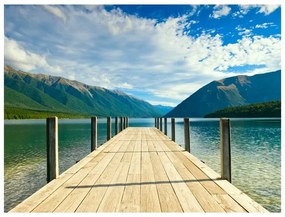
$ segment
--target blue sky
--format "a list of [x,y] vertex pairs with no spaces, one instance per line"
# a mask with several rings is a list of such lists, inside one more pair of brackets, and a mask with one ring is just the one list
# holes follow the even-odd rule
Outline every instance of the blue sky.
[[170,105],[175,106],[207,83],[227,77],[243,74],[250,75],[278,70],[281,66],[281,7],[277,5],[128,5],[122,5],[36,5],[4,5],[4,62],[21,70],[34,73],[41,73],[64,77],[91,85],[114,89],[118,89],[154,104]]

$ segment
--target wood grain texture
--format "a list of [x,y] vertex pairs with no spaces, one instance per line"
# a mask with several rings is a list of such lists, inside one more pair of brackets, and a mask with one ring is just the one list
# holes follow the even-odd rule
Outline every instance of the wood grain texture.
[[266,212],[268,211],[226,180],[221,180],[218,174],[190,153],[185,151],[156,128],[127,128],[119,133],[62,174],[56,179],[52,181],[14,208],[10,212],[221,212]]

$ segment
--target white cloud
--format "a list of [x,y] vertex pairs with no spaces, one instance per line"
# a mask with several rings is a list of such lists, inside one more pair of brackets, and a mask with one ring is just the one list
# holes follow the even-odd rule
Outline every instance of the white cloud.
[[129,89],[133,89],[133,85],[130,84],[126,82],[125,82],[121,84],[118,84],[117,86],[118,88]]
[[169,101],[159,101],[151,100],[147,100],[150,104],[154,105],[158,105],[169,106],[174,107],[178,104],[167,102]]
[[225,5],[216,5],[214,8],[213,14],[210,16],[213,17],[215,19],[217,19],[223,16],[227,16],[230,13],[231,9],[229,6]]
[[[213,36],[207,33],[194,37],[189,36],[184,32],[186,27],[191,29],[191,22],[188,16],[169,18],[163,22],[158,23],[154,20],[140,18],[133,15],[128,15],[117,9],[108,11],[101,7],[91,7],[83,10],[72,6],[61,8],[64,14],[68,14],[68,21],[64,26],[62,22],[55,22],[44,16],[36,18],[45,20],[44,31],[40,21],[36,22],[32,18],[27,20],[28,24],[20,28],[9,25],[9,35],[16,33],[28,36],[26,43],[21,45],[14,40],[5,38],[5,60],[26,71],[44,69],[48,72],[52,72],[52,66],[60,66],[63,72],[62,76],[71,78],[92,85],[115,89],[120,88],[142,92],[151,97],[143,98],[153,102],[168,102],[168,105],[173,105],[178,103],[210,81],[236,75],[228,70],[232,67],[257,64],[261,64],[265,66],[255,71],[259,73],[280,69],[281,55],[281,37],[254,37],[239,26],[240,32],[244,32],[243,38],[235,43],[224,45],[221,35],[217,34]],[[47,51],[51,53],[47,56],[41,55]],[[230,13],[221,11],[219,15]]]
[[252,34],[252,29],[248,29],[240,26],[239,24],[235,29],[238,31],[238,35],[245,36],[251,36]]
[[63,20],[64,23],[66,23],[67,17],[62,10],[60,10],[57,6],[43,5],[42,7],[47,11],[53,15],[54,15],[59,18]]
[[269,23],[258,24],[254,27],[257,28],[266,29],[270,27],[275,26],[274,23],[271,22]]
[[264,15],[268,15],[270,14],[280,7],[280,5],[239,5],[240,10],[239,11],[234,13],[233,16],[237,16],[241,18],[245,17],[243,16],[249,13],[252,9],[256,9],[258,11],[255,13],[263,13]]
[[6,64],[10,64],[17,68],[27,71],[30,71],[36,69],[40,69],[46,71],[50,73],[60,73],[61,71],[60,67],[55,67],[51,66],[47,63],[46,58],[35,53],[27,51],[20,45],[19,46],[18,42],[12,39],[5,37],[4,40],[4,60]]
[[275,11],[276,9],[280,7],[280,5],[264,5],[260,6],[260,11],[259,9],[258,13],[265,13],[263,14],[268,15]]

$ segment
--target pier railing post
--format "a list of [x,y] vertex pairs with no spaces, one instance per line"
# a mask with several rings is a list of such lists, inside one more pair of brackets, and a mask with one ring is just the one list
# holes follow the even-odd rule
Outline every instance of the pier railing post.
[[160,125],[159,130],[162,131],[162,117],[158,118],[160,119]]
[[118,129],[119,131],[118,126],[118,117],[115,117],[115,134],[116,136],[119,132]]
[[97,117],[91,117],[91,152],[97,149]]
[[125,117],[123,117],[123,131],[125,128]]
[[167,118],[164,118],[164,132],[166,136],[167,134]]
[[127,117],[126,126],[128,129],[129,125],[129,117]]
[[227,181],[231,182],[231,156],[230,137],[230,120],[227,118],[221,118],[220,121],[220,138],[221,158],[221,178],[224,179],[229,180]]
[[127,127],[127,117],[124,117],[124,129],[128,128]]
[[155,129],[157,125],[157,120],[158,119],[154,118],[155,122],[154,126],[155,124]]
[[59,170],[58,167],[59,167],[58,160],[58,118],[56,117],[51,117],[46,119],[46,126],[47,146],[47,182],[49,182],[58,177]]
[[111,139],[112,130],[111,123],[112,125],[111,121],[111,117],[107,117],[107,141]]
[[176,142],[175,141],[175,118],[171,118],[171,129],[172,141]]
[[159,129],[159,118],[157,116],[156,121],[157,119],[156,124],[157,122],[156,128]]
[[120,131],[124,130],[123,129],[123,117],[120,117]]
[[189,118],[184,118],[184,138],[185,146],[185,150],[190,153],[190,135],[189,122]]

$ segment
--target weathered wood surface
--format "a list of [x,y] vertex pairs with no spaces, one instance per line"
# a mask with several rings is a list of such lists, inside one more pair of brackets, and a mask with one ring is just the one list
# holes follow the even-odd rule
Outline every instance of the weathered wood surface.
[[91,153],[72,167],[14,208],[9,212],[222,212],[268,212],[264,208],[239,190],[226,180],[221,180],[219,175],[191,154],[185,151],[156,128],[127,128]]

